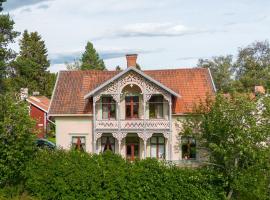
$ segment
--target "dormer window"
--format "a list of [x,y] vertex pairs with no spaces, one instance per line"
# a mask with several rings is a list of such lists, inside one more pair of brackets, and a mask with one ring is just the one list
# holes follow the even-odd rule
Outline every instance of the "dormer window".
[[116,104],[115,100],[111,97],[103,97],[102,100],[102,119],[115,119],[116,117]]

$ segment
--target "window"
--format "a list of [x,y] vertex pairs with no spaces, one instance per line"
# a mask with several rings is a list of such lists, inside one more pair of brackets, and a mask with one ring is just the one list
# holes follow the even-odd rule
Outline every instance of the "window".
[[86,140],[85,136],[72,136],[72,148],[76,150],[85,151],[86,151]]
[[102,136],[101,138],[101,142],[102,152],[104,152],[108,150],[113,151],[111,152],[115,152],[115,138],[111,136]]
[[152,118],[163,118],[163,96],[152,96],[149,101],[149,117]]
[[192,137],[187,137],[185,136],[181,138],[182,144],[182,159],[196,159],[196,140]]
[[165,159],[165,138],[162,136],[153,136],[153,138],[152,136],[150,140],[151,148],[151,158],[164,159]]
[[113,99],[112,97],[103,97],[102,100],[102,118],[105,119],[115,119],[116,117],[116,103]]
[[127,96],[126,98],[125,96],[126,108],[126,118],[138,118],[139,116],[139,97],[137,96]]

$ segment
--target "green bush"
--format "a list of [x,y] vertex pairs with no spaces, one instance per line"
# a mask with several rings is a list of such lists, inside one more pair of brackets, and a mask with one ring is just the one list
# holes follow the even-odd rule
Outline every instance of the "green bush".
[[16,102],[12,97],[5,95],[0,95],[0,159],[0,186],[16,184],[22,181],[21,172],[24,170],[26,162],[31,159],[34,154],[35,150],[35,136],[33,133],[34,122],[30,119],[27,107],[24,102]]
[[125,161],[121,156],[113,154],[109,152],[99,155],[92,155],[75,151],[71,151],[67,152],[62,150],[56,151],[40,151],[34,160],[29,163],[24,174],[26,178],[26,190],[35,196],[41,199],[134,199],[223,199],[220,190],[213,186],[209,177],[205,175],[203,171],[199,170],[182,169],[172,166],[167,166],[162,163],[152,159],[148,159],[131,163]]

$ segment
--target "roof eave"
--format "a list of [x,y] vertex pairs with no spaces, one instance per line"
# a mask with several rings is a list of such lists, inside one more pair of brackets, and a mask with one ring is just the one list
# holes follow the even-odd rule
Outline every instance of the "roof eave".
[[27,102],[33,105],[46,113],[48,113],[49,110],[47,110],[43,108],[34,102],[28,99],[26,99]]

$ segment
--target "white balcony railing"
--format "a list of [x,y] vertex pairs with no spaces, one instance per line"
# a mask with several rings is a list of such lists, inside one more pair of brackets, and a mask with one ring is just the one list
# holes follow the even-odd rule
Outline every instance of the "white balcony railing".
[[116,120],[96,120],[96,129],[118,129],[118,121]]
[[[169,129],[170,127],[170,125],[169,120],[159,119],[149,119],[145,120],[145,125],[143,119],[138,119],[140,120],[121,120],[120,123],[120,129],[132,129],[130,130],[139,129],[144,129],[144,127],[149,130],[151,129],[152,130]],[[118,129],[118,121],[116,120],[96,120],[96,129]]]

